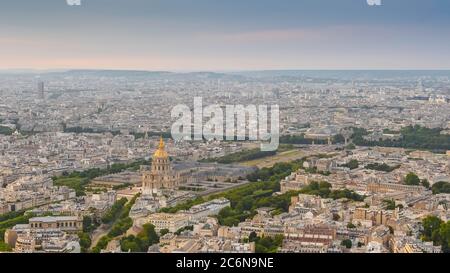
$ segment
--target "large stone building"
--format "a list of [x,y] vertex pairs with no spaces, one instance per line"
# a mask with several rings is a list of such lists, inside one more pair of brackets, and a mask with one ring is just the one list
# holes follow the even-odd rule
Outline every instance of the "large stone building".
[[426,190],[426,188],[419,186],[406,185],[402,184],[394,183],[371,182],[370,182],[367,185],[366,189],[368,192],[377,193],[384,193],[400,191],[401,192],[413,192],[420,193]]
[[166,229],[173,233],[184,227],[189,226],[189,218],[186,214],[180,213],[173,214],[167,213],[154,213],[145,218],[141,218],[137,220],[135,224],[136,230],[140,230],[140,227],[148,223],[152,224],[157,232],[162,231],[160,230]]
[[68,252],[79,253],[80,249],[79,240],[76,234],[81,231],[83,227],[82,218],[77,216],[48,216],[44,217],[36,217],[30,218],[28,224],[18,224],[11,228],[6,230],[4,234],[4,241],[12,248],[14,252],[22,253],[43,252]]
[[161,189],[172,189],[178,187],[180,182],[180,178],[177,172],[173,171],[169,157],[168,153],[165,150],[165,145],[163,140],[161,137],[158,149],[155,152],[152,158],[152,164],[150,170],[144,170],[142,173],[142,186],[144,194],[150,194],[157,193]]
[[65,232],[70,232],[75,233],[81,231],[83,223],[82,218],[77,216],[50,216],[48,217],[34,217],[29,220],[29,225],[31,230],[44,229],[55,229],[57,228]]

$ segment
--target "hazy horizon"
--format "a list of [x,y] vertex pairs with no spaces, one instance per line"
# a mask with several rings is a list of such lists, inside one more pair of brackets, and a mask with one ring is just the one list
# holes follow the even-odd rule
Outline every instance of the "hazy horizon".
[[304,71],[319,72],[335,71],[340,72],[362,72],[366,71],[371,72],[395,71],[400,72],[404,71],[419,72],[450,72],[450,68],[436,69],[419,69],[410,68],[404,69],[390,68],[382,69],[384,68],[376,69],[330,69],[326,68],[320,69],[309,69],[305,68],[295,69],[296,68],[288,69],[217,69],[193,70],[187,69],[179,70],[175,69],[167,70],[149,69],[117,68],[84,68],[55,68],[47,69],[25,68],[16,68],[8,69],[0,68],[0,72],[17,73],[50,73],[61,72],[61,73],[73,71],[122,71],[126,72],[131,71],[157,73],[157,72],[170,73],[231,73],[264,72],[300,72]]

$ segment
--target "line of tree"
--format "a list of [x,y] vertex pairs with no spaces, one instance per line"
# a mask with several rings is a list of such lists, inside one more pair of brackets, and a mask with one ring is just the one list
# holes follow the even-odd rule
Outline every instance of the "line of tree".
[[[99,253],[103,249],[105,249],[109,242],[116,237],[124,234],[128,229],[132,227],[133,222],[131,218],[129,217],[129,213],[136,200],[140,196],[137,193],[127,204],[125,197],[116,202],[113,206],[117,204],[116,208],[111,208],[109,215],[105,220],[103,216],[101,221],[106,220],[106,222],[110,224],[112,223],[112,227],[108,234],[100,238],[97,244],[91,251],[95,253]],[[110,222],[111,216],[114,221]],[[124,205],[124,198],[126,205]]]
[[[284,135],[280,137],[280,143],[289,144],[295,144],[302,145],[300,144],[306,145],[310,145],[314,142],[315,144],[319,144],[323,145],[328,144],[328,140],[322,139],[316,139],[316,140],[305,138],[305,134],[301,134],[299,135]],[[333,143],[344,143],[345,141],[344,137],[340,134],[334,135],[331,139]]]
[[356,192],[347,189],[337,190],[331,190],[332,186],[330,183],[324,181],[320,182],[313,181],[308,185],[302,188],[299,193],[305,194],[316,195],[324,198],[341,199],[346,198],[355,201],[363,201],[365,197],[356,193]]
[[141,165],[149,165],[151,161],[143,159],[139,159],[130,163],[116,163],[109,165],[105,168],[93,168],[83,171],[63,172],[61,176],[56,176],[52,177],[54,185],[59,186],[66,186],[75,190],[78,197],[85,195],[85,189],[88,184],[94,179],[105,175],[114,174],[122,172],[126,170],[138,170]]
[[391,172],[400,167],[400,165],[390,166],[388,164],[384,163],[380,164],[381,163],[370,163],[363,168],[367,169],[374,170],[386,172]]
[[220,157],[216,158],[212,158],[201,160],[201,162],[215,162],[223,164],[228,164],[247,161],[258,159],[266,157],[275,155],[277,151],[262,151],[258,148],[254,149],[246,150],[230,154]]
[[296,161],[286,162],[280,162],[275,164],[271,167],[265,167],[254,172],[248,175],[247,174],[247,179],[252,182],[261,181],[278,181],[282,179],[301,168],[305,159],[294,160]]
[[9,127],[4,126],[0,126],[0,135],[13,135],[11,134],[15,131]]
[[356,145],[363,146],[397,147],[430,150],[438,152],[444,152],[450,149],[450,135],[441,134],[442,128],[434,128],[432,129],[416,125],[405,127],[400,130],[401,138],[397,140],[389,140],[369,141],[364,139],[364,136],[369,134],[369,132],[362,128],[352,128],[353,130],[352,140]]
[[118,218],[121,213],[123,208],[127,202],[127,199],[125,198],[121,198],[121,199],[116,201],[108,211],[102,216],[101,220],[103,224],[109,224],[113,222]]
[[[151,132],[147,132],[147,136],[150,137],[156,136],[160,137],[161,135],[164,139],[168,139],[172,138],[172,136],[171,132],[157,132],[149,131]],[[146,133],[138,132],[131,132],[130,134],[134,136],[136,140],[137,139],[144,138]]]
[[120,134],[120,131],[118,130],[104,130],[100,129],[86,128],[78,126],[74,127],[70,127],[66,128],[65,127],[63,131],[66,133],[74,133],[78,134],[85,133],[110,133],[114,135],[116,135]]

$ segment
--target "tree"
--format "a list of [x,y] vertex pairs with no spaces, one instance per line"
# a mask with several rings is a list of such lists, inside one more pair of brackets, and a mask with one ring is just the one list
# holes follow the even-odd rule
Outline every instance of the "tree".
[[101,219],[103,223],[108,224],[114,221],[120,214],[121,213],[124,206],[127,202],[127,199],[125,198],[121,198],[121,199],[116,201],[106,214]]
[[444,222],[439,218],[435,216],[430,215],[422,220],[423,229],[422,234],[422,240],[427,241],[433,241],[434,245],[441,245],[443,253],[450,253],[450,221]]
[[0,252],[11,252],[12,250],[12,248],[6,243],[2,241],[0,241]]
[[80,241],[79,242],[79,243],[81,247],[82,252],[87,252],[91,244],[91,239],[88,233],[83,232],[79,232],[78,235]]
[[433,194],[446,193],[450,193],[450,183],[442,181],[439,182],[435,183],[434,183],[432,187],[432,190]]
[[394,234],[394,230],[392,226],[388,226],[390,233],[390,234]]
[[92,223],[92,220],[90,216],[84,216],[83,219],[83,229],[85,232],[88,231]]
[[119,220],[119,221],[115,223],[111,229],[108,234],[109,237],[115,237],[120,235],[126,232],[132,225],[132,220],[130,217],[126,217]]
[[356,147],[353,143],[348,144],[345,148],[345,149],[349,150],[353,150],[357,148]]
[[385,209],[388,210],[394,210],[395,208],[395,201],[391,199],[384,199],[383,202],[385,205]]
[[329,182],[323,181],[322,180],[319,184],[319,189],[321,188],[325,188],[329,189],[333,187],[332,186]]
[[352,170],[357,168],[359,167],[359,163],[358,160],[353,159],[351,160],[347,163],[341,166],[346,167],[352,169]]
[[232,215],[233,215],[233,209],[230,207],[226,207],[221,210],[220,211],[218,215],[218,216],[222,218],[226,218]]
[[132,235],[122,238],[120,242],[121,250],[125,252],[146,252],[150,246],[159,242],[159,238],[155,230],[155,227],[151,224],[145,224],[142,231],[137,234],[137,236]]
[[353,223],[349,222],[347,225],[347,228],[352,229],[356,228],[356,227]]
[[275,253],[277,252],[279,247],[281,247],[283,240],[283,235],[277,235],[273,237],[257,237],[255,240],[255,252],[258,253]]
[[257,237],[258,237],[256,233],[257,232],[252,231],[249,235],[249,242],[253,242],[256,241]]
[[144,226],[143,224],[143,229],[137,236],[144,244],[145,250],[149,248],[148,247],[154,244],[159,242],[159,237],[156,232],[155,230],[155,226],[151,224],[145,224]]
[[160,235],[163,236],[166,234],[168,234],[170,231],[167,229],[161,229],[160,231]]
[[121,249],[122,251],[127,252],[142,252],[141,242],[133,235],[130,235],[130,236],[122,238],[121,242],[120,240]]
[[423,230],[423,237],[425,241],[432,241],[433,237],[437,240],[437,235],[435,232],[439,230],[441,225],[443,222],[441,219],[435,216],[431,215],[429,215],[422,220]]
[[334,222],[335,221],[339,221],[340,217],[338,214],[334,213],[333,214],[332,218]]
[[104,235],[106,236],[102,236],[95,247],[92,250],[93,253],[100,253],[101,250],[106,248],[106,247],[111,240],[112,238],[108,237],[110,236]]
[[430,186],[430,184],[428,180],[426,179],[422,179],[421,181],[421,185],[424,187],[428,189]]
[[450,252],[450,221],[446,221],[448,222],[441,224],[439,231],[440,235],[441,242],[442,244],[442,248],[443,252],[448,253]]
[[352,246],[352,241],[350,239],[346,239],[342,241],[341,244],[341,245],[347,247],[345,248],[350,249]]
[[239,219],[232,217],[227,217],[220,221],[221,225],[232,227],[233,226],[237,226],[239,223],[240,222]]
[[83,232],[85,232],[89,233],[93,231],[99,225],[92,216],[84,216],[83,219]]
[[241,211],[246,211],[251,209],[255,200],[251,197],[253,196],[244,196],[235,208]]
[[414,173],[410,172],[405,178],[404,181],[406,185],[412,185],[416,186],[420,185],[420,181],[421,182],[418,176]]

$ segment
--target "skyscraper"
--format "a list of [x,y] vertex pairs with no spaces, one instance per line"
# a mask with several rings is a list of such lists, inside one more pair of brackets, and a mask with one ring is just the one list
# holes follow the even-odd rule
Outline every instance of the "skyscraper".
[[41,99],[44,99],[45,98],[44,91],[45,88],[44,83],[43,81],[39,81],[38,84],[38,92]]

